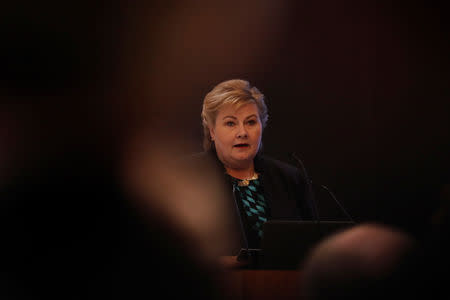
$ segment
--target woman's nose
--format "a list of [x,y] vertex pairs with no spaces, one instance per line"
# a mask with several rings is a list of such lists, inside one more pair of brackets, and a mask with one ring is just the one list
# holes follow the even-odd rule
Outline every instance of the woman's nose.
[[248,137],[248,133],[245,127],[246,126],[241,125],[241,127],[240,125],[238,129],[237,136],[239,138],[244,138]]

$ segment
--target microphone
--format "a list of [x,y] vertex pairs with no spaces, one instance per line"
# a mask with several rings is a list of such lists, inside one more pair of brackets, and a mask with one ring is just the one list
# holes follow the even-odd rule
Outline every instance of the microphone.
[[351,222],[354,223],[355,223],[353,219],[350,215],[345,209],[342,204],[338,201],[333,193],[324,185],[320,185],[320,187],[321,187],[327,191],[328,193],[338,205],[340,208]]
[[242,237],[244,246],[245,247],[241,249],[237,256],[237,260],[239,261],[246,260],[248,259],[249,247],[246,232],[244,227],[240,210],[237,200],[236,193],[236,187],[234,183],[232,185],[232,189],[233,199],[235,204],[236,212],[237,212],[240,224]]
[[236,260],[240,262],[246,262],[250,266],[258,266],[258,261],[261,255],[261,249],[250,248],[248,241],[247,233],[244,226],[238,202],[236,195],[236,187],[234,182],[232,186],[233,198],[235,203],[235,207],[238,215],[241,229],[241,236],[243,245],[241,245],[241,249],[237,255]]
[[321,222],[320,221],[320,218],[317,204],[315,200],[314,193],[312,185],[312,181],[309,177],[307,173],[303,163],[301,159],[297,157],[297,155],[293,152],[292,154],[291,152],[291,157],[297,162],[300,167],[302,173],[307,185],[309,202],[313,205],[315,218],[317,223]]
[[[321,221],[320,220],[319,218],[317,204],[314,197],[313,198],[312,189],[313,182],[308,176],[305,168],[303,163],[299,157],[294,153],[291,153],[291,157],[297,162],[309,187],[311,194],[311,198],[315,208],[317,216],[317,222]],[[350,221],[351,223],[355,223],[353,219],[343,206],[337,199],[330,189],[324,185],[320,185],[321,188],[325,190],[328,194],[334,201],[335,202]]]

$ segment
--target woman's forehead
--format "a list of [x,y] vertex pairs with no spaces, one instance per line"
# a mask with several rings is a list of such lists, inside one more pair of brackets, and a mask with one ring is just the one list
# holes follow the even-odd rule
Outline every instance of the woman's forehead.
[[218,116],[221,115],[232,115],[236,116],[239,115],[244,115],[259,114],[259,111],[257,105],[253,102],[241,102],[237,103],[228,103],[223,105],[218,111]]

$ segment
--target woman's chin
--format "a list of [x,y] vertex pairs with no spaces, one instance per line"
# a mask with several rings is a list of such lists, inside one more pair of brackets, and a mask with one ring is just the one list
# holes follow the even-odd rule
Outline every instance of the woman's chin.
[[253,162],[254,156],[248,155],[242,155],[234,157],[233,158],[233,159],[236,165],[240,167],[245,167],[249,166]]

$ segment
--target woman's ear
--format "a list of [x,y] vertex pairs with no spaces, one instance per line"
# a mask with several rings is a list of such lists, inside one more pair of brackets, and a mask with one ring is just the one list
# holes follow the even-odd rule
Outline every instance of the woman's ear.
[[209,130],[211,141],[214,141],[215,139],[215,135],[214,128],[211,128],[210,126]]

